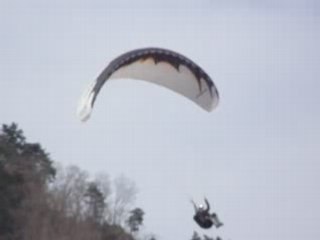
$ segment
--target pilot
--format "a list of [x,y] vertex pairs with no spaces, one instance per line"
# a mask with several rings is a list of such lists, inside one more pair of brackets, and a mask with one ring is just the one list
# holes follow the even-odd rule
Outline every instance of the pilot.
[[206,207],[203,206],[205,205],[199,204],[198,206],[193,202],[195,201],[191,201],[194,207],[195,211],[194,219],[201,228],[207,229],[211,228],[214,224],[216,228],[217,228],[221,227],[223,224],[219,219],[216,213],[211,213],[210,215],[210,206],[208,201],[205,197],[205,201]]

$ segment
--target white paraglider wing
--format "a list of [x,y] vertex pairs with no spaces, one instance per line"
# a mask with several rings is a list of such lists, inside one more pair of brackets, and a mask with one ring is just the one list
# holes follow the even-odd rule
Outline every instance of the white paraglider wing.
[[154,83],[172,90],[188,98],[204,109],[210,111],[217,106],[219,98],[218,92],[211,78],[197,65],[189,59],[175,52],[169,50],[156,48],[146,48],[130,51],[120,56],[111,62],[94,82],[87,89],[81,99],[78,110],[78,114],[81,120],[85,121],[89,118],[96,99],[99,92],[106,81],[112,79],[121,79],[126,78],[142,80],[149,82]]

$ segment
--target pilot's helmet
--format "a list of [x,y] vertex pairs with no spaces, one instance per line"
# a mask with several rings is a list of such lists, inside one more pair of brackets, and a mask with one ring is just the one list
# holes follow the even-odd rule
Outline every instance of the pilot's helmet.
[[201,211],[205,210],[204,209],[204,205],[200,204],[199,203],[198,209]]

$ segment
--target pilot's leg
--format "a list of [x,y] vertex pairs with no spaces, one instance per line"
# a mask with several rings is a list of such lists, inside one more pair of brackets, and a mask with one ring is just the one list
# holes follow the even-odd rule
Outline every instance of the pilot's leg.
[[212,213],[211,215],[212,219],[213,222],[217,229],[218,228],[220,227],[223,226],[223,224],[219,219],[216,213]]

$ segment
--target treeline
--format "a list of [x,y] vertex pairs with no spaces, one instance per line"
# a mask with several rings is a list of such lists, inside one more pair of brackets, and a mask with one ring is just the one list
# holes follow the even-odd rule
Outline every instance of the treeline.
[[133,240],[139,231],[140,227],[143,223],[144,211],[140,208],[131,208],[137,193],[134,183],[122,175],[111,182],[107,175],[102,174],[92,179],[86,172],[75,166],[68,167],[56,166],[42,146],[37,143],[28,143],[21,129],[14,123],[10,125],[2,125],[0,132],[0,240],[120,240]]
[[191,240],[221,240],[223,239],[218,236],[216,238],[208,236],[209,235],[204,234],[202,238],[199,233],[195,231],[194,230]]

